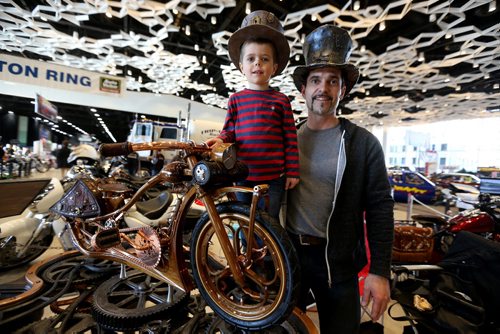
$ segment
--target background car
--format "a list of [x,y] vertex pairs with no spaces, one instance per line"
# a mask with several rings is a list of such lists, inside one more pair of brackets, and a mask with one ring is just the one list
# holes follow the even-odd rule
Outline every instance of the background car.
[[435,183],[437,187],[441,187],[441,189],[448,188],[450,183],[463,184],[471,186],[479,190],[480,182],[480,178],[474,175],[466,173],[442,173],[438,174],[430,179]]

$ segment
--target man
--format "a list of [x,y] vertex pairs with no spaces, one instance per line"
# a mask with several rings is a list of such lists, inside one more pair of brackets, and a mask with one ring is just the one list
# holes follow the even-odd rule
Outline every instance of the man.
[[372,321],[378,320],[385,310],[390,299],[389,280],[393,233],[393,202],[381,145],[373,134],[343,118],[337,118],[336,113],[339,103],[349,92],[358,80],[359,70],[353,65],[348,63],[352,41],[347,31],[332,25],[323,25],[307,36],[303,48],[306,65],[297,67],[293,74],[294,83],[305,99],[309,118],[298,128],[298,136],[301,182],[294,188],[288,191],[287,216],[287,228],[299,255],[302,272],[302,289],[298,304],[304,311],[308,300],[307,296],[310,289],[317,305],[321,333],[358,333],[360,320],[360,301],[358,283],[358,272],[367,264],[367,251],[365,245],[365,219],[367,238],[371,254],[369,274],[365,280],[362,303],[365,307],[372,300],[371,314]]

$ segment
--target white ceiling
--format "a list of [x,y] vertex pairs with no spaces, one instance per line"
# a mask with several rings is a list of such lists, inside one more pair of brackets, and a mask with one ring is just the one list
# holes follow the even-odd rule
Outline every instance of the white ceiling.
[[[314,21],[318,24],[332,23],[351,31],[355,48],[351,57],[352,62],[359,67],[362,77],[351,93],[351,98],[344,106],[344,116],[364,125],[403,125],[454,119],[499,116],[500,93],[498,76],[500,72],[500,20],[488,20],[495,22],[479,29],[474,23],[478,21],[477,13],[499,13],[491,0],[464,1],[419,1],[401,0],[382,5],[367,5],[363,0],[360,8],[355,7],[359,1],[347,1],[343,7],[325,4],[288,13],[281,20],[291,48],[290,64],[283,74],[275,78],[272,84],[291,97],[293,107],[298,117],[305,116],[304,103],[290,76],[296,65],[303,61],[301,46],[304,34],[303,29]],[[193,73],[204,70],[203,58],[191,53],[173,53],[164,42],[174,35],[188,35],[186,25],[179,24],[178,18],[183,16],[209,22],[215,17],[218,25],[224,18],[224,11],[237,6],[237,1],[219,0],[180,0],[163,2],[140,0],[107,1],[101,0],[70,1],[66,0],[46,0],[37,5],[26,6],[27,1],[12,1],[0,0],[0,51],[26,55],[37,55],[59,64],[127,77],[127,90],[144,90],[164,94],[180,94],[187,89],[197,90],[204,103],[226,107],[227,95],[220,92],[215,84],[195,81]],[[432,29],[415,29],[413,34],[397,37],[380,52],[375,53],[363,43],[385,32],[379,30],[382,24],[389,29],[412,15],[425,19]],[[80,35],[77,28],[94,17],[104,15],[117,20],[130,17],[135,24],[127,31],[104,33],[98,38]],[[231,93],[244,87],[243,75],[227,62],[219,66],[226,87]],[[222,27],[210,36],[216,56],[228,59],[226,48],[228,39],[233,31],[224,30],[228,25]],[[450,52],[440,57],[426,57],[434,45],[453,44]],[[142,75],[129,75],[125,68],[133,68]],[[126,49],[134,49],[135,55],[128,55]],[[233,24],[239,25],[242,19],[238,16]],[[56,23],[64,24],[65,29],[56,28]],[[134,30],[138,25],[142,26],[141,32]],[[457,73],[456,68],[466,69]]]

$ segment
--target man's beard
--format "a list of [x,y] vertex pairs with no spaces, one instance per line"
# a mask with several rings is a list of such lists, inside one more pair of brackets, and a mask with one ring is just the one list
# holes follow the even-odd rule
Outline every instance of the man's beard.
[[319,100],[318,101],[316,97],[312,97],[309,107],[307,108],[317,115],[323,116],[328,115],[335,115],[336,113],[336,109],[338,105],[338,101],[330,97],[329,99],[325,100]]

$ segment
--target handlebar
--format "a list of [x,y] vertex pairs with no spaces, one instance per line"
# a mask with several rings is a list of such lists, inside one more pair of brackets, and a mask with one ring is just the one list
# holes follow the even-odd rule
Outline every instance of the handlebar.
[[205,144],[196,144],[193,142],[165,141],[163,142],[151,142],[137,143],[125,142],[108,144],[104,144],[100,145],[99,150],[102,156],[108,157],[111,156],[127,155],[133,152],[139,151],[152,150],[174,150],[179,149],[200,152],[208,152],[212,150]]

